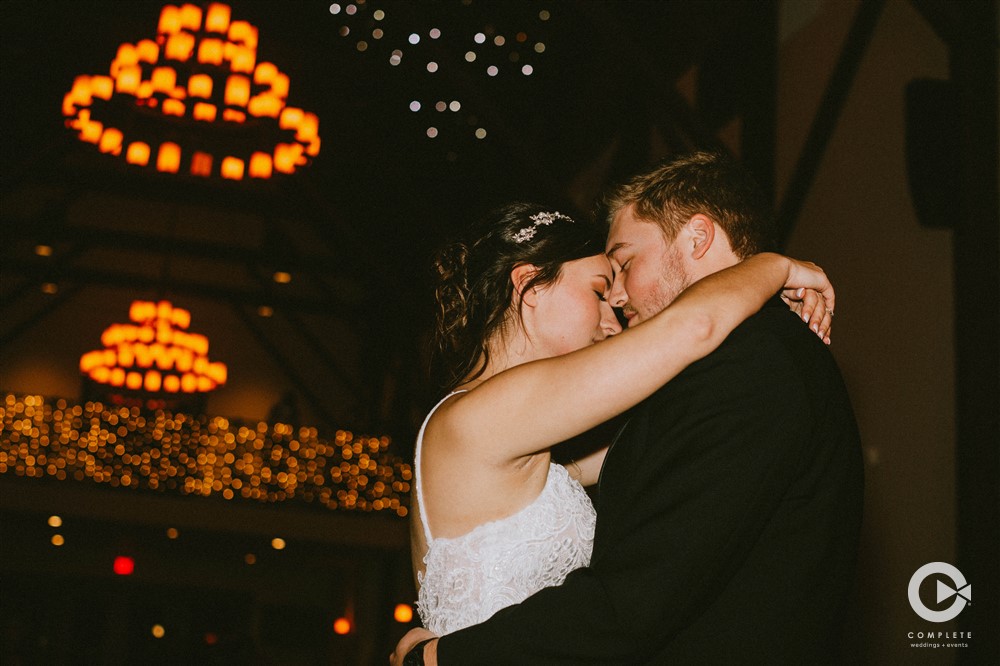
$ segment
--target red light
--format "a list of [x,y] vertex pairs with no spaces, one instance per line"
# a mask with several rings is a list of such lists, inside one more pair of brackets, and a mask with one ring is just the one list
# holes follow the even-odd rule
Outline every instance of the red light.
[[115,574],[124,576],[131,575],[134,571],[135,564],[133,558],[125,556],[118,556],[114,559],[113,568]]
[[350,621],[346,618],[343,617],[336,619],[333,625],[334,632],[339,635],[345,635],[351,632],[352,627]]
[[210,632],[204,635],[204,642],[208,645],[216,645],[218,642],[218,638],[217,634]]

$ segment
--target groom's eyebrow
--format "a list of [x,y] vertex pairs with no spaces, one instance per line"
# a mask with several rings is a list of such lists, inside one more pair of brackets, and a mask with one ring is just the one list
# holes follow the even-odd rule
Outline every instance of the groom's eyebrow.
[[613,246],[606,252],[606,256],[610,259],[614,260],[614,256],[617,251],[629,245],[624,242],[619,242]]

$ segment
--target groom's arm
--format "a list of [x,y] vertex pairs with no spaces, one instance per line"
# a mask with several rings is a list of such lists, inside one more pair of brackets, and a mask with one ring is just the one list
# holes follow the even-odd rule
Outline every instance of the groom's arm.
[[[737,332],[726,346],[697,364],[652,399],[663,402],[661,414],[651,416],[643,460],[635,460],[626,480],[603,492],[631,493],[627,530],[617,531],[614,544],[604,544],[591,566],[571,573],[562,586],[544,589],[518,605],[501,610],[488,621],[444,637],[434,647],[439,662],[446,665],[472,663],[621,663],[647,659],[710,605],[742,564],[790,483],[804,447],[809,447],[809,408],[795,367],[775,339],[757,327]],[[611,452],[606,475],[622,453]]]

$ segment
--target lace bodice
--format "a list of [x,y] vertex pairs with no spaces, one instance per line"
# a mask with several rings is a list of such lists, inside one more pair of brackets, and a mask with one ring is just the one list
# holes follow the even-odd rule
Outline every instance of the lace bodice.
[[507,518],[482,524],[458,538],[433,538],[423,506],[420,460],[423,432],[432,410],[417,437],[415,463],[417,500],[428,546],[424,559],[425,571],[418,574],[419,590],[417,606],[424,627],[440,636],[486,620],[500,609],[522,601],[542,588],[561,584],[570,571],[589,564],[596,520],[595,512],[588,496],[580,484],[572,478],[563,466],[551,462],[544,489],[532,503]]

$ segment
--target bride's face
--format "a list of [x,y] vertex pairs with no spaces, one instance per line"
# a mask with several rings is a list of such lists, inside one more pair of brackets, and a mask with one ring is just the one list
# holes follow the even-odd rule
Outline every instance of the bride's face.
[[600,341],[622,330],[613,310],[607,300],[613,279],[613,275],[610,262],[603,254],[563,263],[558,279],[538,292],[536,305],[533,309],[531,339],[537,347],[540,357],[549,357],[568,353]]

